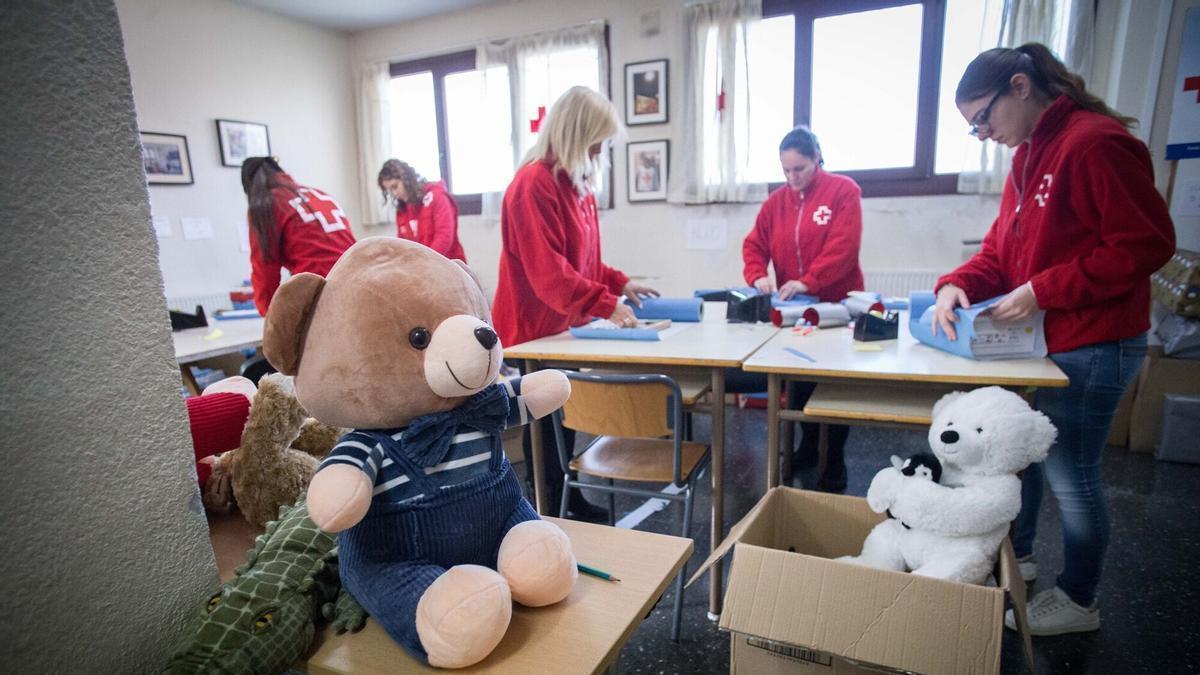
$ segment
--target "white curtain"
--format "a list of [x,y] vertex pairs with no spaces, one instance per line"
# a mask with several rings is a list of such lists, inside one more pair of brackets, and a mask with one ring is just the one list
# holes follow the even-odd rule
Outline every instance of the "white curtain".
[[[513,173],[537,138],[530,128],[530,121],[537,118],[539,107],[544,107],[547,113],[557,98],[571,86],[579,85],[590,86],[608,96],[608,59],[604,36],[606,24],[602,19],[558,30],[488,42],[477,47],[477,68],[484,73],[485,88],[507,87],[512,122],[510,142]],[[483,194],[483,217],[498,220],[503,191]],[[600,204],[607,204],[607,192],[613,188],[606,181],[604,191],[597,196]],[[591,69],[593,54],[595,62],[593,79]],[[498,72],[506,73],[504,77],[497,77]],[[497,71],[496,66],[503,66],[503,71]]]
[[757,202],[766,198],[766,183],[753,183],[748,180],[750,138],[748,121],[753,95],[749,88],[748,37],[751,27],[762,19],[761,0],[719,0],[715,2],[699,2],[685,7],[684,54],[684,75],[681,142],[676,151],[670,178],[669,201],[674,203]]
[[376,226],[392,222],[389,207],[384,205],[376,181],[378,171],[389,156],[391,145],[390,69],[388,62],[363,65],[359,70],[356,86],[358,102],[357,119],[361,212],[364,226]]
[[[981,33],[979,52],[996,46],[1015,47],[1028,42],[1039,42],[1048,46],[1066,65],[1069,69],[1082,75],[1086,81],[1091,72],[1093,59],[1094,7],[1092,0],[986,0],[985,16],[1001,16],[999,35],[984,29]],[[1001,194],[1010,167],[1013,150],[989,140],[980,144],[979,164],[959,173],[958,191],[962,193]]]

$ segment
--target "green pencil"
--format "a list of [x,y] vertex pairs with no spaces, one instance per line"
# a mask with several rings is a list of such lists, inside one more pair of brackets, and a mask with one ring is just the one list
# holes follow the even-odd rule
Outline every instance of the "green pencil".
[[581,564],[577,563],[577,567],[580,572],[606,580],[616,582],[620,582],[621,580],[610,574],[594,568]]

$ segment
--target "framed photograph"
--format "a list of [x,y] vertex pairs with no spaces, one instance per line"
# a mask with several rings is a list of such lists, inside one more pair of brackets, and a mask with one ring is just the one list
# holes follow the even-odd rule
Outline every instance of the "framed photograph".
[[667,195],[669,143],[666,139],[657,141],[633,142],[627,144],[628,201],[632,202],[665,201]]
[[144,168],[149,185],[189,185],[194,183],[186,137],[182,135],[147,132],[140,132]]
[[668,59],[662,59],[653,61],[625,64],[625,79],[626,125],[635,125],[664,123],[668,121]]
[[256,156],[267,156],[271,155],[267,125],[241,121],[217,119],[216,123],[222,161],[223,166],[234,167],[240,167],[246,158]]

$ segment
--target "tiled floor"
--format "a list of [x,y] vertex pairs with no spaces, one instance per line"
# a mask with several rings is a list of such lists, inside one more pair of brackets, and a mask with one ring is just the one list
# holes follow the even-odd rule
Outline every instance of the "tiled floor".
[[[1200,621],[1195,617],[1200,595],[1200,510],[1196,496],[1200,481],[1200,466],[1156,463],[1151,456],[1110,449],[1104,464],[1113,519],[1112,538],[1100,595],[1103,623],[1100,633],[1033,639],[1038,673],[1165,673],[1200,672]],[[706,583],[697,583],[685,596],[683,633],[678,644],[669,639],[673,585],[633,637],[621,656],[621,673],[715,673],[728,671],[729,641],[706,617]],[[765,446],[765,413],[760,410],[735,410],[728,417],[729,440],[726,461],[726,530],[760,498],[765,484],[765,467],[760,450]],[[846,451],[850,478],[847,494],[864,495],[872,475],[894,454],[906,455],[927,449],[924,433],[862,428],[852,430]],[[1054,499],[1046,496],[1037,552],[1043,573],[1038,589],[1053,584],[1052,572],[1061,562],[1061,543]],[[692,528],[697,547],[688,569],[692,569],[708,555],[709,489],[700,489]],[[1006,630],[1001,671],[1008,673],[1029,672],[1018,639]],[[639,528],[673,534],[678,533],[677,506],[649,517]],[[617,497],[618,512],[634,508],[641,500]],[[708,438],[708,422],[698,417],[696,438]],[[800,475],[794,485],[815,481],[815,476]]]

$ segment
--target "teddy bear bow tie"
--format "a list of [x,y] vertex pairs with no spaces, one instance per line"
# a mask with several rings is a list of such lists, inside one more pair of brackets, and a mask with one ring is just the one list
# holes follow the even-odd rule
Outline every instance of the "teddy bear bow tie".
[[508,395],[502,385],[494,384],[469,398],[467,402],[453,410],[427,415],[414,419],[402,437],[402,449],[413,462],[424,468],[440,464],[449,450],[455,434],[461,428],[492,434],[500,432],[505,428],[510,409]]

